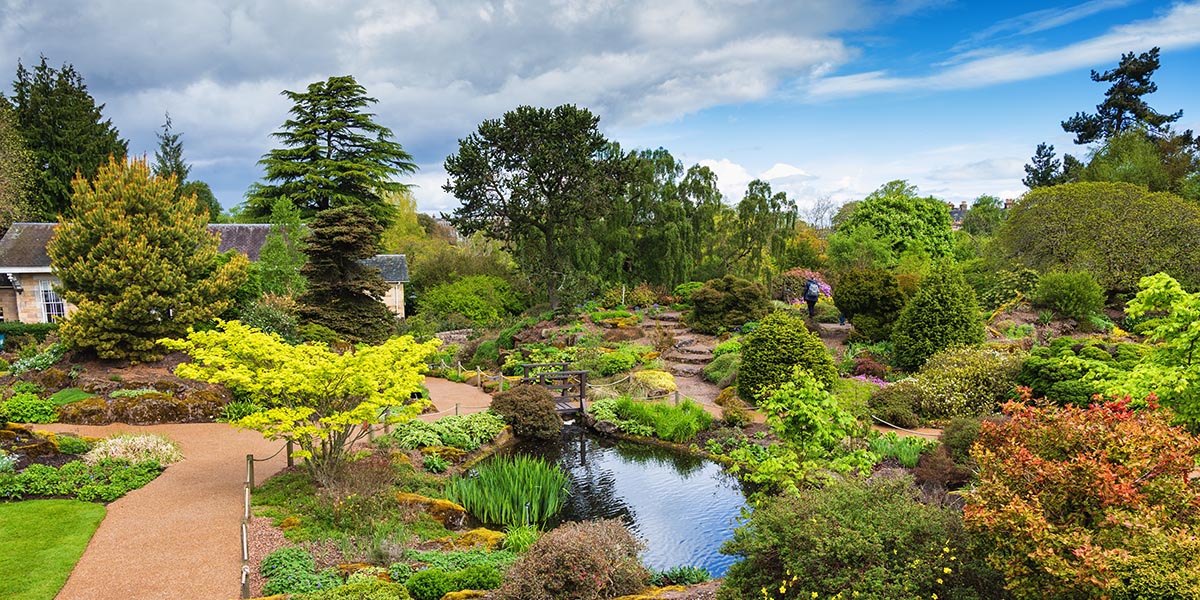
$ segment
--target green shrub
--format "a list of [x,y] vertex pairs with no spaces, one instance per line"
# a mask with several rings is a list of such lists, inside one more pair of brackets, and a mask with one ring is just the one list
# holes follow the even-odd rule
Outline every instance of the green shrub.
[[79,455],[85,454],[92,448],[91,444],[79,437],[65,434],[58,434],[55,439],[59,452],[66,454]]
[[294,313],[289,311],[283,303],[270,299],[260,298],[241,310],[238,319],[241,323],[266,333],[273,333],[279,336],[289,343],[296,343],[301,337],[297,318]]
[[738,369],[737,386],[739,396],[748,400],[761,398],[763,392],[795,377],[797,370],[813,377],[823,389],[829,389],[838,376],[835,364],[821,340],[806,328],[803,319],[783,312],[776,312],[764,318],[756,329],[744,337],[741,364]]
[[733,539],[724,544],[720,552],[741,558],[730,567],[716,597],[720,600],[758,600],[767,589],[773,597],[794,598],[897,598],[940,598],[951,599],[1004,598],[1003,581],[971,556],[955,509],[923,505],[909,478],[880,478],[864,480],[854,478],[831,481],[823,487],[799,489],[797,496],[775,496],[754,510],[747,522],[735,530]]
[[881,387],[872,393],[868,402],[868,406],[874,416],[892,425],[907,428],[913,428],[918,426],[922,423],[915,410],[920,397],[920,391],[917,387],[914,379],[910,378]]
[[597,370],[601,376],[609,376],[630,370],[638,363],[638,357],[629,351],[622,350],[612,351],[600,355],[597,362]]
[[1062,316],[1079,321],[1083,321],[1100,312],[1104,305],[1105,293],[1096,279],[1090,272],[1083,272],[1047,273],[1040,278],[1034,298],[1036,305],[1050,308]]
[[496,600],[557,600],[565,598],[576,600],[596,600],[633,594],[643,589],[650,575],[638,558],[643,545],[616,519],[565,524],[545,534],[509,569],[505,581],[495,594]]
[[690,303],[692,294],[697,290],[703,287],[705,283],[692,281],[681,284],[675,287],[672,294],[680,299],[678,300],[683,303]]
[[51,401],[42,399],[31,393],[18,393],[2,403],[3,409],[8,419],[14,422],[36,424],[54,423],[58,418],[57,406]]
[[712,354],[714,358],[725,354],[736,353],[740,353],[742,348],[742,343],[741,338],[732,338],[719,344],[713,349]]
[[690,566],[678,566],[662,571],[653,571],[650,578],[650,585],[660,587],[673,585],[688,586],[699,584],[711,579],[710,573],[705,568]]
[[854,268],[840,276],[834,302],[837,308],[853,325],[857,336],[874,342],[890,338],[893,325],[904,306],[904,298],[895,275],[886,269]]
[[951,263],[944,262],[936,265],[921,283],[915,295],[904,308],[894,326],[892,338],[895,350],[895,363],[902,368],[912,371],[923,365],[928,358],[941,351],[953,346],[978,344],[984,341],[984,329],[973,290],[965,284],[962,276]]
[[1035,347],[1025,361],[1016,379],[1017,384],[1030,387],[1033,397],[1043,397],[1057,404],[1086,407],[1093,402],[1093,396],[1104,391],[1108,381],[1126,379],[1150,349],[1144,344],[1124,343],[1109,345],[1098,339],[1075,339],[1063,337],[1054,340],[1046,346]]
[[423,468],[427,471],[435,474],[444,472],[449,466],[448,460],[436,454],[429,454],[424,457],[423,462]]
[[231,402],[222,408],[222,416],[220,420],[231,423],[235,422],[247,416],[264,411],[265,407],[253,401],[245,400],[240,400]]
[[715,357],[710,363],[703,368],[703,375],[704,379],[723,388],[735,384],[741,361],[741,353],[726,353]]
[[505,537],[503,544],[504,549],[516,553],[522,553],[529,549],[540,537],[540,532],[536,526],[531,525],[506,526]]
[[451,591],[468,590],[490,590],[498,588],[503,583],[503,576],[500,570],[493,566],[479,564],[468,567],[450,574]]
[[489,550],[477,547],[466,550],[447,551],[435,550],[406,550],[404,556],[408,560],[423,564],[427,567],[439,569],[447,573],[451,573],[476,566],[483,566],[494,569],[503,569],[517,560],[518,556],[513,552],[498,550]]
[[328,327],[315,323],[307,323],[300,326],[298,330],[300,338],[306,342],[313,342],[325,344],[330,344],[339,340],[338,334]]
[[431,568],[416,572],[409,577],[405,585],[414,600],[440,600],[446,594],[453,590],[450,578],[445,572],[439,569]]
[[474,325],[482,327],[494,326],[506,317],[520,312],[524,307],[519,298],[507,281],[499,277],[488,275],[472,275],[453,282],[439,285],[425,292],[418,302],[418,311],[428,317],[442,318],[455,314],[461,315],[471,321]]
[[926,420],[962,416],[981,416],[996,412],[998,405],[1008,398],[1018,375],[1028,355],[1021,351],[1006,352],[985,347],[957,347],[940,352],[928,360],[915,377],[919,394],[917,410]]
[[688,323],[693,330],[704,333],[716,333],[721,329],[732,330],[737,329],[746,323],[759,320],[769,312],[771,307],[769,298],[765,290],[761,285],[731,275],[727,275],[721,279],[710,280],[691,294],[691,302],[693,306]]
[[957,417],[952,419],[944,428],[939,440],[956,464],[964,465],[971,464],[970,451],[978,437],[981,429],[982,419],[973,417]]
[[562,431],[562,421],[558,414],[553,398],[549,391],[539,386],[522,384],[494,395],[490,410],[501,416],[513,427],[513,431],[517,436],[544,439],[556,439]]
[[499,366],[499,343],[495,340],[488,340],[479,344],[470,362],[472,366],[487,367],[495,367]]

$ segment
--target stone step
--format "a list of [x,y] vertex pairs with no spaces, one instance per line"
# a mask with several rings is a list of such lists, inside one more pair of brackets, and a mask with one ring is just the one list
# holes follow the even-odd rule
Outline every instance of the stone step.
[[668,370],[674,375],[682,377],[694,377],[700,374],[703,368],[701,365],[676,363],[674,364],[668,365]]
[[681,324],[674,322],[664,322],[644,321],[639,324],[641,328],[649,330],[655,330],[660,328],[666,331],[677,332],[683,332],[688,331],[687,327]]
[[672,354],[664,357],[665,361],[693,365],[706,365],[713,360],[711,355],[685,354]]
[[679,354],[702,355],[707,356],[711,361],[712,355],[712,350],[704,346],[695,344],[696,340],[688,340],[693,343],[682,345],[676,345],[675,352]]

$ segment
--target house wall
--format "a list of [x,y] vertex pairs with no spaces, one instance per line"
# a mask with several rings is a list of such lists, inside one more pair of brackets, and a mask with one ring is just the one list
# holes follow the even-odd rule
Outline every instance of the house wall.
[[[11,313],[7,298],[0,299],[4,303],[4,320],[9,321],[19,321],[25,323],[36,323],[45,322],[42,305],[38,293],[40,281],[45,280],[58,284],[58,280],[47,274],[20,274],[16,276],[22,288],[21,292],[15,294],[13,310]],[[77,308],[69,303],[65,303],[65,310],[68,315]]]
[[404,283],[394,283],[384,295],[382,300],[387,307],[401,319],[405,318],[404,291]]
[[0,289],[0,307],[4,321],[17,321],[18,317],[17,294],[15,290],[11,289]]

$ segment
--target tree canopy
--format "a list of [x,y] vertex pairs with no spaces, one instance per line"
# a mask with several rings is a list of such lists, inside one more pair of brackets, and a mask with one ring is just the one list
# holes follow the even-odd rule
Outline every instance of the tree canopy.
[[449,218],[460,232],[467,235],[479,231],[506,244],[519,264],[545,290],[551,305],[557,307],[564,282],[579,274],[573,258],[594,222],[604,216],[619,189],[625,165],[621,151],[598,131],[598,118],[587,110],[568,104],[551,109],[521,106],[498,119],[485,120],[474,134],[460,140],[458,151],[444,161],[449,180],[443,189],[462,201]]
[[192,325],[212,318],[228,307],[231,292],[246,278],[247,259],[239,253],[219,267],[216,259],[219,239],[206,231],[207,212],[199,209],[194,195],[175,199],[175,179],[154,177],[145,159],[129,161],[112,157],[91,182],[76,178],[72,220],[60,223],[47,249],[55,274],[61,279],[63,298],[77,307],[58,330],[71,346],[94,349],[99,357],[143,362],[157,360],[165,354],[160,338],[182,336]]
[[1091,271],[1109,293],[1135,291],[1140,277],[1165,270],[1189,288],[1200,284],[1200,264],[1195,257],[1200,254],[1200,207],[1168,193],[1149,191],[1143,187],[1125,183],[1081,182],[1030,190],[1009,209],[1008,217],[998,231],[997,242],[1007,257],[1038,271]]
[[250,219],[263,220],[270,216],[275,198],[288,198],[300,208],[305,220],[326,209],[355,205],[361,206],[385,228],[390,224],[395,209],[384,198],[386,193],[404,190],[408,186],[395,180],[396,176],[414,173],[417,168],[411,157],[398,142],[393,141],[391,130],[375,122],[367,107],[378,102],[351,76],[338,76],[310,84],[304,92],[282,91],[294,104],[290,111],[291,116],[274,135],[284,147],[271,150],[259,162],[265,169],[265,183],[253,184],[244,205],[244,212]]
[[[906,252],[926,252],[934,258],[946,256],[952,252],[951,220],[946,203],[931,197],[921,197],[917,195],[917,188],[904,181],[891,181],[869,195],[839,224],[833,237],[852,236],[856,229],[866,226],[873,228],[875,235],[889,244],[897,257]],[[831,238],[831,254],[836,246]]]
[[367,436],[367,429],[358,426],[365,422],[399,423],[417,416],[426,403],[408,403],[412,392],[418,391],[426,358],[436,350],[439,340],[418,344],[409,336],[392,338],[382,345],[362,348],[342,354],[333,353],[325,344],[290,345],[277,335],[262,333],[235,321],[220,323],[215,330],[190,332],[185,340],[162,340],[168,347],[188,353],[193,360],[176,368],[176,375],[223,385],[266,407],[264,411],[245,417],[235,424],[261,432],[266,438],[295,441],[298,449],[293,456],[306,459],[305,467],[317,482],[328,483],[348,458],[354,443]]
[[33,156],[34,172],[30,201],[31,217],[53,222],[61,215],[71,215],[72,182],[78,172],[85,179],[92,179],[111,156],[122,160],[127,152],[127,142],[120,139],[111,121],[102,117],[104,104],[96,104],[82,78],[70,64],[64,64],[59,70],[49,67],[44,56],[31,74],[19,61],[11,99],[0,100],[13,108],[18,129]]
[[33,181],[33,158],[16,127],[12,109],[0,101],[0,231],[4,231],[14,222],[21,220],[27,212],[28,195]]
[[1061,123],[1064,131],[1076,134],[1075,144],[1085,144],[1105,140],[1134,127],[1141,127],[1153,131],[1165,133],[1170,124],[1181,118],[1182,111],[1170,114],[1161,114],[1151,108],[1141,96],[1157,92],[1157,85],[1150,80],[1159,65],[1159,48],[1155,47],[1138,55],[1132,52],[1123,54],[1117,68],[1101,73],[1091,70],[1091,79],[1096,82],[1111,82],[1112,86],[1106,91],[1104,101],[1098,105],[1096,114],[1079,113]]

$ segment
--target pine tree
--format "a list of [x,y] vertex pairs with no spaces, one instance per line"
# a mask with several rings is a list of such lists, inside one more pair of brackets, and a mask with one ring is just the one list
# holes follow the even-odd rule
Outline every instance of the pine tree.
[[416,172],[416,166],[400,144],[391,140],[392,131],[372,120],[375,115],[364,110],[376,102],[352,76],[341,76],[310,84],[305,92],[283,91],[284,95],[294,102],[290,117],[274,135],[285,147],[272,150],[258,162],[266,168],[266,184],[255,184],[249,192],[244,211],[250,218],[263,219],[269,216],[276,198],[284,197],[292,200],[307,219],[324,210],[351,205],[363,206],[385,229],[390,223],[394,207],[382,197],[388,192],[404,190],[407,186],[393,180],[394,176]]
[[1098,105],[1096,114],[1078,113],[1061,124],[1064,131],[1076,134],[1075,144],[1086,144],[1099,140],[1105,140],[1129,129],[1140,126],[1153,131],[1166,132],[1170,124],[1182,118],[1182,110],[1172,114],[1160,114],[1150,107],[1141,97],[1156,92],[1158,86],[1149,79],[1159,67],[1159,47],[1154,47],[1149,51],[1136,55],[1132,52],[1123,54],[1117,68],[1101,73],[1091,70],[1091,79],[1096,82],[1113,82],[1112,86],[1105,92],[1105,101]]
[[351,205],[320,212],[309,224],[310,232],[305,244],[308,261],[300,270],[308,283],[308,289],[298,298],[300,316],[304,319],[330,328],[348,341],[378,343],[390,336],[395,327],[395,317],[380,300],[388,287],[377,268],[363,265],[360,260],[374,256],[382,227],[363,207]]
[[18,128],[33,155],[35,176],[30,194],[32,217],[50,221],[71,213],[72,182],[77,172],[90,181],[111,156],[122,159],[127,154],[127,142],[120,140],[111,120],[102,118],[103,104],[96,105],[81,77],[69,63],[57,70],[49,67],[43,56],[32,74],[19,63],[11,103],[14,108]]
[[56,275],[61,279],[64,299],[78,307],[58,330],[65,341],[76,347],[94,349],[99,357],[140,362],[160,359],[166,350],[158,343],[161,338],[182,336],[189,327],[212,318],[228,307],[230,294],[246,277],[247,260],[240,254],[219,268],[215,260],[219,239],[206,232],[207,214],[197,209],[195,196],[183,196],[176,202],[174,180],[152,176],[149,164],[144,159],[127,162],[114,157],[100,169],[94,181],[75,179],[72,201],[76,212],[71,221],[60,223],[47,249]]
[[1058,184],[1062,182],[1062,163],[1055,157],[1054,146],[1044,142],[1038,144],[1034,155],[1031,160],[1031,164],[1024,165],[1026,176],[1022,181],[1024,185],[1030,189]]
[[262,292],[289,296],[301,293],[305,287],[305,280],[300,271],[307,258],[299,246],[302,226],[299,209],[286,198],[278,198],[274,204],[270,220],[273,226],[262,249],[255,267],[260,272]]

